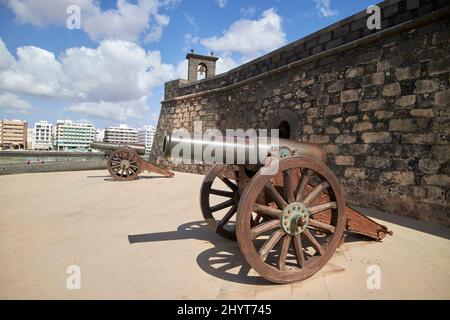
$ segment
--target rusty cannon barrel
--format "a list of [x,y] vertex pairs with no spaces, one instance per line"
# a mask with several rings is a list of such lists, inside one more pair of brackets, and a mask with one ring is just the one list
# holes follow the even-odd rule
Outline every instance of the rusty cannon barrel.
[[295,155],[300,156],[307,156],[323,162],[326,162],[326,153],[319,145],[306,142],[301,142],[285,139],[278,139],[270,137],[256,136],[257,137],[221,136],[217,137],[213,140],[196,137],[192,137],[192,135],[175,135],[167,132],[164,137],[163,148],[164,155],[179,160],[203,161],[209,163],[208,159],[204,155],[210,155],[214,149],[214,159],[215,163],[238,164],[253,164],[264,165],[268,156],[271,156],[275,150],[279,152],[280,157]]
[[94,142],[90,144],[91,148],[100,150],[109,151],[114,151],[124,147],[126,147],[130,148],[134,150],[140,155],[144,155],[145,153],[145,145],[137,144],[120,144],[104,142]]

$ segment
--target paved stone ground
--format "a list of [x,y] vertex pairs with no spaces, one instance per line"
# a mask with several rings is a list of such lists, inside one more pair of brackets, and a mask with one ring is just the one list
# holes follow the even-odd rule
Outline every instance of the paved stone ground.
[[[272,285],[247,269],[236,243],[220,239],[201,220],[198,197],[202,176],[178,173],[173,180],[144,174],[139,180],[131,182],[112,182],[105,171],[73,172],[26,174],[0,177],[0,298],[65,299],[113,298],[140,299],[172,298],[177,299],[354,299],[450,299],[450,229],[424,223],[401,217],[365,210],[373,217],[383,220],[394,232],[394,236],[386,238],[383,243],[369,242],[353,238],[339,249],[328,264],[318,274],[303,282],[287,285]],[[374,264],[380,265],[382,271],[381,290],[369,290],[366,285],[366,268]],[[81,267],[81,290],[66,289],[67,267],[74,264]]]

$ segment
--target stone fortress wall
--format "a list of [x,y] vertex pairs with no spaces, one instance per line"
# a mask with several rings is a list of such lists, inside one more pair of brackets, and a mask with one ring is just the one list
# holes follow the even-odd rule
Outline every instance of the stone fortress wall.
[[[203,121],[203,129],[216,128],[223,130],[227,128],[276,128],[285,120],[291,127],[291,139],[320,143],[328,151],[328,164],[342,181],[348,204],[374,208],[450,226],[450,129],[450,49],[450,2],[441,0],[391,0],[380,3],[382,21],[380,30],[369,30],[365,24],[369,15],[363,11],[295,42],[223,74],[190,83],[185,80],[177,80],[166,83],[165,94],[155,139],[154,156],[161,160],[163,134],[175,128],[185,128],[192,132],[194,121]],[[163,159],[162,163],[174,170],[204,172],[204,166],[176,165]]]

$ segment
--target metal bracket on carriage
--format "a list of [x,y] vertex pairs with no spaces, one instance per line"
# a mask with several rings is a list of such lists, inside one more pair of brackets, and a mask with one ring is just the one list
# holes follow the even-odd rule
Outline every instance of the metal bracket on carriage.
[[[362,235],[377,241],[380,241],[388,235],[392,236],[393,232],[389,230],[386,226],[378,223],[360,212],[346,206],[346,214],[347,218],[346,229],[347,232]],[[320,212],[314,215],[314,218],[324,223],[330,224],[331,220],[331,210]],[[322,197],[327,195],[323,194]]]
[[141,170],[141,172],[145,170],[165,176],[166,177],[173,177],[174,175],[174,173],[172,172],[157,166],[141,158],[140,158],[139,162]]
[[[389,230],[386,226],[380,224],[358,211],[352,208],[346,207],[346,217],[347,215],[346,232],[351,233],[362,235],[374,240],[380,241],[388,235],[392,236],[393,232]],[[327,224],[331,224],[331,210],[328,210],[320,212],[314,214],[314,219]],[[318,205],[322,203],[327,197],[327,193],[321,193],[312,203],[312,205]],[[307,190],[311,191],[314,187],[311,185],[307,185]],[[341,245],[344,241],[344,238],[341,243]]]

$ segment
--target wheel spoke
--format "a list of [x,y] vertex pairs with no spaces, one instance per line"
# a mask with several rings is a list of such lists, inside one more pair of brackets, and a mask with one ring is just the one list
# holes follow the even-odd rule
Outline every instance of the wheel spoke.
[[305,264],[305,262],[303,250],[301,239],[301,235],[300,234],[296,234],[293,239],[296,256],[297,261],[300,267],[303,267]]
[[311,243],[315,250],[316,249],[320,254],[321,255],[323,255],[324,251],[323,247],[320,244],[317,240],[310,232],[308,229],[305,229],[303,233],[304,233],[307,238]]
[[286,269],[286,261],[289,248],[291,242],[291,238],[292,239],[290,235],[285,235],[283,239],[282,248],[280,253],[279,264],[279,268],[282,272],[283,271]]
[[220,190],[214,189],[210,189],[210,194],[212,194],[224,197],[232,198],[234,195],[234,193],[232,192]]
[[256,226],[251,229],[251,236],[253,240],[263,233],[276,228],[280,226],[280,224],[279,220],[271,220],[260,224]]
[[319,196],[321,192],[329,187],[329,185],[327,182],[323,182],[318,185],[307,195],[303,201],[303,202],[306,206]]
[[285,198],[288,202],[289,203],[295,202],[294,191],[293,192],[292,181],[293,180],[292,178],[293,170],[288,170],[284,172],[283,173],[283,184],[284,188]]
[[308,169],[307,171],[302,174],[300,182],[297,188],[296,196],[296,200],[297,202],[301,202],[303,198],[304,191],[306,190],[306,187],[308,184],[309,179],[312,173],[312,171]]
[[336,209],[337,207],[337,206],[336,202],[330,202],[326,203],[310,207],[309,210],[310,214],[314,214],[320,212],[330,209]]
[[224,182],[231,190],[236,191],[238,188],[236,184],[231,181],[226,177],[222,174],[220,173],[216,176],[218,176],[220,180]]
[[283,212],[282,210],[270,207],[265,205],[259,204],[255,204],[254,207],[253,211],[260,214],[264,214],[275,218],[280,218]]
[[211,212],[215,212],[229,207],[233,205],[234,203],[234,199],[230,199],[217,205],[211,207]]
[[310,218],[308,222],[308,225],[316,228],[325,230],[329,232],[334,233],[335,231],[335,227],[329,224]]
[[260,255],[263,261],[265,261],[267,257],[268,254],[278,242],[284,234],[285,234],[283,230],[279,229],[272,233],[272,234],[269,239],[266,240],[266,241],[259,251],[259,255]]
[[233,207],[231,207],[227,213],[221,220],[219,223],[219,226],[222,227],[228,223],[228,222],[234,215],[237,211],[237,209],[234,205]]
[[272,196],[273,196],[274,200],[278,206],[279,208],[283,209],[288,205],[287,203],[281,195],[276,189],[273,185],[272,182],[269,182],[266,186],[267,189]]

